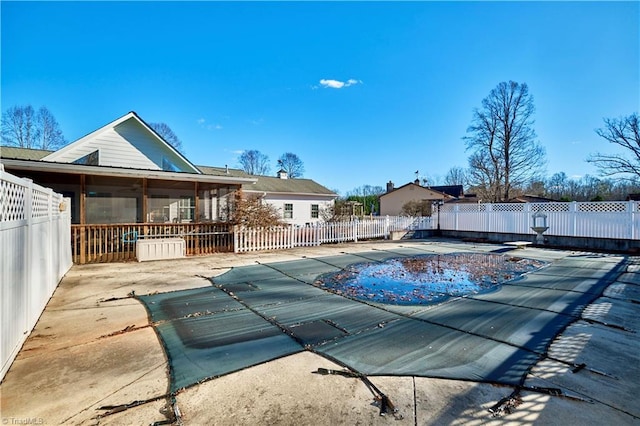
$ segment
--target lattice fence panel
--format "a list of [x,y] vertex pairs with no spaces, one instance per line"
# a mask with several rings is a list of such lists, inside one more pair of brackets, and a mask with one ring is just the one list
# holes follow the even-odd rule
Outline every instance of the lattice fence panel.
[[525,204],[517,203],[506,203],[504,204],[493,204],[492,206],[492,210],[496,212],[523,212],[525,207]]
[[49,213],[49,193],[34,188],[32,192],[32,217],[34,218],[47,217]]
[[531,212],[570,212],[570,203],[531,203]]
[[464,213],[469,212],[483,212],[487,210],[487,204],[465,203],[461,203],[459,204],[445,205],[442,209],[443,212],[451,212],[455,211],[456,207],[458,212]]
[[614,212],[623,212],[627,211],[628,202],[591,202],[589,203],[578,203],[577,208],[579,212],[607,213]]
[[3,180],[0,183],[0,198],[1,202],[0,221],[6,222],[4,221],[25,220],[25,201],[27,188],[23,186]]

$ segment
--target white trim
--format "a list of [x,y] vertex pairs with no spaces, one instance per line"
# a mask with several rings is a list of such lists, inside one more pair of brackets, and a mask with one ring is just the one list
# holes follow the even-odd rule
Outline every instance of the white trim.
[[[336,194],[316,193],[290,192],[280,192],[263,190],[259,191],[255,190],[247,190],[243,188],[243,193],[262,194],[266,194],[266,197],[273,195],[289,196],[294,195],[311,196],[315,198],[318,197],[324,197],[334,199],[340,197]],[[259,181],[259,175],[257,179]]]
[[41,161],[1,159],[2,164],[11,169],[52,172],[74,174],[78,174],[139,178],[145,178],[165,180],[200,182],[235,184],[241,184],[254,183],[257,179],[196,174],[181,172],[172,172],[156,170],[130,169],[100,166],[91,166],[68,163],[57,163]]

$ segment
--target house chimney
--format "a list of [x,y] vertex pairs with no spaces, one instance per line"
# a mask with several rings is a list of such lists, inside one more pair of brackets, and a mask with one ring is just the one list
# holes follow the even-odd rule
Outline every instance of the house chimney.
[[394,189],[394,183],[391,181],[389,181],[386,185],[386,191],[387,193],[393,191]]
[[288,174],[284,169],[280,169],[277,173],[278,178],[283,179],[288,179]]

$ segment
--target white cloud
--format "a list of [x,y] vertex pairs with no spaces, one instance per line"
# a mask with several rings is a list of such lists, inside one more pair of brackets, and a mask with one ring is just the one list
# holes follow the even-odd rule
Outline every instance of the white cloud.
[[207,124],[207,121],[203,118],[201,118],[197,120],[197,122],[201,128],[203,128],[207,130],[219,130],[223,129],[222,125],[218,124]]
[[326,88],[341,89],[345,87],[349,87],[349,86],[361,83],[363,81],[354,79],[349,79],[345,82],[337,80],[329,79],[320,79],[320,85]]

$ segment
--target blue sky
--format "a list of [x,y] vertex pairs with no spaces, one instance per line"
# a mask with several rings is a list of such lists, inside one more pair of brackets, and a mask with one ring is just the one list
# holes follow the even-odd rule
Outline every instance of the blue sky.
[[535,127],[539,141],[547,150],[547,175],[564,171],[569,177],[598,174],[585,160],[591,152],[615,150],[594,133],[606,117],[614,118],[640,111],[640,2],[150,2],[1,2],[1,111],[15,105],[47,106],[55,116],[68,140],[74,140],[133,110],[147,122],[166,122],[182,140],[186,156],[197,165],[238,167],[237,158],[242,150],[256,149],[269,156],[275,174],[277,157],[286,152],[296,153],[304,163],[307,177],[343,194],[363,185],[384,186],[389,179],[399,186],[415,179],[416,170],[432,184],[440,184],[450,167],[466,167],[468,155],[463,140],[474,110],[498,83],[511,80],[528,84],[536,106]]

